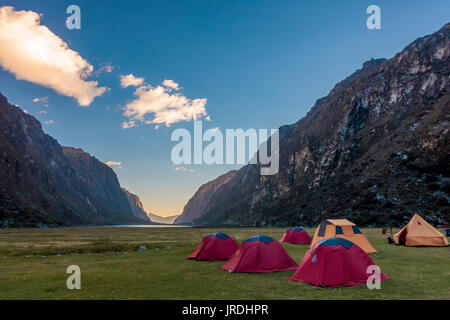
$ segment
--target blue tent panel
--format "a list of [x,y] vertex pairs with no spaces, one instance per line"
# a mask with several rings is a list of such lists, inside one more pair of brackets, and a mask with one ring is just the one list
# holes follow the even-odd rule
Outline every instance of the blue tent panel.
[[353,231],[353,233],[356,234],[361,234],[361,232],[358,227],[359,226],[354,225],[353,227],[352,225]]
[[229,238],[230,236],[224,233],[219,232],[217,233],[211,234],[205,237],[216,237],[223,240]]
[[274,241],[274,239],[270,237],[263,235],[256,235],[258,236],[254,236],[244,241],[245,242],[261,241],[261,242],[265,243],[269,243],[273,241]]
[[318,242],[318,245],[332,246],[336,246],[341,245],[348,249],[349,248],[353,246],[353,242],[350,241],[346,239],[336,237],[334,238],[328,238]]

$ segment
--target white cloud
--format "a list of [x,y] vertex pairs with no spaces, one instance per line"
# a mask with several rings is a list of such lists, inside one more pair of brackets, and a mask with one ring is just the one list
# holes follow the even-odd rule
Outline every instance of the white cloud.
[[135,123],[135,121],[131,120],[127,122],[123,122],[121,126],[122,126],[123,129],[126,129],[138,126]]
[[85,79],[92,74],[93,66],[75,51],[69,48],[65,42],[45,26],[40,24],[40,15],[32,11],[17,11],[11,6],[0,7],[0,65],[6,70],[14,74],[17,79],[24,80],[50,88],[63,95],[74,97],[80,106],[89,106],[96,96],[100,96],[108,89],[104,87],[98,87],[98,81],[86,81]]
[[182,166],[178,166],[180,167],[174,167],[174,170],[177,171],[182,171],[187,172],[185,171],[194,172],[196,171],[193,169],[189,169],[189,171],[186,167]]
[[113,71],[114,67],[110,64],[107,64],[103,66],[101,69],[101,71],[103,67],[103,70],[105,70],[105,72],[110,73]]
[[46,110],[42,110],[38,113],[41,114],[47,114],[47,111]]
[[117,161],[106,161],[105,164],[112,167],[117,166],[121,166],[122,164],[121,162]]
[[43,107],[48,107],[48,98],[47,96],[45,97],[37,98],[33,99],[33,102],[36,103],[41,103]]
[[54,121],[52,120],[46,120],[48,121],[44,121],[45,126],[46,125],[49,125],[54,124]]
[[[135,126],[137,121],[147,124],[164,125],[168,127],[172,124],[177,122],[195,120],[207,115],[205,106],[208,99],[197,99],[191,100],[179,93],[171,93],[174,83],[178,89],[178,84],[173,82],[172,87],[160,86],[153,87],[150,85],[144,85],[137,88],[134,93],[136,99],[127,104],[124,109],[124,116],[128,117]],[[166,84],[170,80],[165,80]]]
[[33,99],[33,102],[36,103],[41,102],[46,103],[48,101],[48,97],[47,96],[45,97],[37,98]]
[[167,87],[170,90],[176,90],[176,91],[180,90],[179,85],[175,82],[172,80],[165,80],[162,82],[163,86]]
[[124,169],[122,165],[122,162],[116,161],[107,161],[104,163],[113,169],[120,170]]
[[120,75],[120,82],[122,87],[125,88],[131,86],[137,86],[135,87],[141,86],[144,82],[144,78],[138,78],[133,75],[133,74],[130,74],[126,75]]
[[102,63],[101,65],[100,63],[100,68],[96,71],[94,72],[95,76],[99,76],[100,74],[104,72],[108,73],[112,73],[114,69],[114,66],[110,63]]

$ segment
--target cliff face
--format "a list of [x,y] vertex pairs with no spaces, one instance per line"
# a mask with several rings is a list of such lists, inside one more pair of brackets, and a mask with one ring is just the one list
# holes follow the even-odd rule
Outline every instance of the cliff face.
[[370,60],[359,70],[335,86],[326,97],[319,99],[307,115],[295,124],[280,128],[280,172],[273,176],[261,176],[257,165],[247,165],[234,174],[232,178],[206,198],[206,204],[195,200],[197,208],[202,208],[196,216],[184,214],[176,221],[189,221],[198,224],[289,225],[315,225],[323,218],[346,217],[361,225],[383,225],[387,223],[402,224],[415,212],[419,212],[432,222],[437,223],[450,220],[450,111],[449,74],[450,36],[450,23],[437,32],[416,40],[391,59]]
[[114,215],[118,213],[128,216],[132,216],[133,212],[126,195],[121,188],[117,177],[113,170],[108,166],[94,157],[80,149],[69,147],[63,147],[63,151],[76,173],[76,175],[86,189],[89,195],[87,200],[93,209],[109,219],[114,219]]
[[231,171],[214,180],[203,185],[202,185],[186,205],[181,215],[175,219],[174,224],[190,223],[201,217],[207,213],[210,208],[215,204],[210,202],[212,198],[223,185],[225,185],[236,175],[237,171]]
[[126,189],[122,188],[123,191],[126,195],[133,214],[135,216],[144,220],[146,220],[150,222],[151,220],[147,215],[140,199],[137,195],[133,194]]
[[40,122],[32,116],[26,114],[19,108],[9,104],[6,98],[0,94],[0,227],[23,227],[125,223],[141,221],[134,219],[125,194],[121,191],[117,178],[112,170],[101,162],[78,149],[64,148],[54,139],[43,132]]
[[140,199],[137,195],[133,194],[126,189],[122,188],[123,191],[126,195],[134,216],[141,219],[151,222],[165,224],[172,224],[177,217],[176,215],[172,216],[164,217],[156,215],[151,213],[147,213],[144,208]]

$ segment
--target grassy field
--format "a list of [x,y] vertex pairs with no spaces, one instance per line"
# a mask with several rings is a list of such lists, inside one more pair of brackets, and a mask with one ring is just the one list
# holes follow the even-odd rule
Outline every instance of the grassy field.
[[[0,230],[0,299],[450,299],[450,248],[417,248],[389,245],[379,229],[366,229],[362,230],[379,252],[370,256],[391,279],[381,284],[381,290],[370,290],[363,286],[336,288],[319,288],[306,284],[284,280],[294,271],[265,274],[232,274],[218,269],[224,262],[197,262],[184,259],[198,244],[204,235],[222,230],[232,235],[240,242],[253,235],[264,234],[279,239],[285,229],[245,229],[161,228],[130,228],[88,227],[84,228]],[[66,267],[74,264],[81,268],[81,290],[68,290],[66,286]],[[304,245],[282,244],[295,261],[300,262],[308,247]],[[146,245],[147,251],[137,251],[140,245]],[[314,230],[308,230],[311,236]]]

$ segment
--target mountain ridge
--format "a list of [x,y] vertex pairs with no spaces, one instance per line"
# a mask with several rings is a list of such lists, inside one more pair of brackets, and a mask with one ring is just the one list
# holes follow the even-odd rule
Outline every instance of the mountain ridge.
[[188,223],[202,216],[209,208],[211,204],[211,200],[214,193],[230,180],[237,172],[236,170],[232,170],[207,183],[203,184],[185,206],[181,215],[176,218],[173,223],[176,224],[181,224]]
[[144,221],[133,216],[126,196],[122,191],[116,175],[112,169],[100,161],[80,149],[61,146],[58,141],[43,131],[41,123],[34,117],[25,113],[18,107],[10,104],[4,95],[0,94],[0,227],[6,228],[15,227],[46,227],[136,223]]
[[[306,115],[293,124],[280,127],[280,172],[273,176],[259,176],[259,165],[246,165],[209,197],[206,210],[199,210],[203,214],[191,219],[182,216],[178,219],[196,225],[224,224],[229,225],[262,226],[315,225],[324,218],[346,217],[361,225],[385,225],[389,223],[399,225],[407,221],[414,212],[420,212],[433,222],[440,223],[449,219],[449,196],[450,174],[448,166],[450,162],[449,123],[449,78],[450,24],[446,24],[439,31],[415,40],[390,59],[372,59],[363,63],[362,67],[333,87],[327,96],[320,98]],[[203,208],[205,203],[196,203],[197,208]]]
[[148,216],[139,197],[139,196],[136,195],[127,190],[127,189],[123,187],[121,188],[126,195],[130,205],[133,215],[137,217],[148,221],[151,222],[151,220]]

